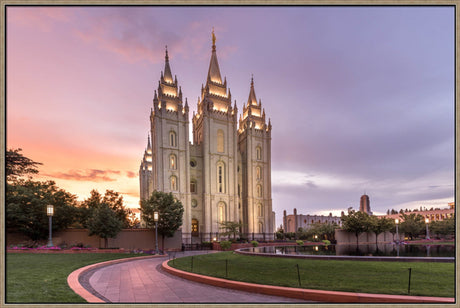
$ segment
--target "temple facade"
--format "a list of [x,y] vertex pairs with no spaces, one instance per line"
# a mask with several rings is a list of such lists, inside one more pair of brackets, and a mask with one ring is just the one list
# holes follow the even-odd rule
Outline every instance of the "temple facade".
[[197,112],[192,115],[192,126],[193,142],[190,142],[189,121],[189,106],[186,98],[184,103],[181,89],[176,78],[172,75],[167,49],[165,56],[165,68],[161,73],[158,88],[154,91],[153,106],[150,116],[150,133],[139,171],[141,199],[147,199],[155,190],[172,193],[184,205],[184,212],[182,230],[183,243],[194,243],[213,240],[223,232],[221,223],[230,221],[241,223],[241,236],[251,239],[273,239],[275,219],[272,209],[271,184],[271,123],[266,121],[265,111],[262,107],[261,100],[257,101],[253,78],[250,79],[248,100],[243,106],[243,112],[239,116],[236,101],[232,104],[231,94],[226,78],[222,78],[217,57],[215,36],[213,31],[211,55],[208,72],[197,103]]

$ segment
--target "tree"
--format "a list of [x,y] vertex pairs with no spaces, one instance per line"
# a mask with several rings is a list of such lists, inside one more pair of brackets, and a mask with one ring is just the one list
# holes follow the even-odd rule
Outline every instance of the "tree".
[[439,221],[431,221],[429,226],[430,232],[431,234],[435,235],[439,235],[443,237],[444,237],[448,235],[455,235],[455,221],[454,217],[452,217]]
[[366,232],[369,230],[370,220],[368,214],[363,212],[351,210],[348,215],[342,215],[341,219],[342,221],[342,227],[345,231],[353,233],[356,235],[357,246],[359,244],[358,237],[360,233]]
[[175,198],[171,193],[166,193],[159,191],[154,191],[149,199],[145,199],[141,201],[141,217],[149,228],[155,228],[154,213],[155,211],[159,211],[158,232],[162,237],[164,248],[164,238],[174,236],[175,232],[183,224],[183,215],[184,209],[180,201]]
[[24,234],[34,241],[46,239],[48,235],[49,225],[46,209],[48,204],[52,204],[54,208],[53,222],[52,227],[53,231],[61,230],[71,225],[74,221],[77,213],[76,204],[76,196],[69,193],[57,187],[53,181],[42,182],[22,179],[16,179],[14,183],[7,185],[6,198],[6,227],[11,230],[16,230]]
[[122,222],[114,211],[106,204],[103,204],[96,208],[93,212],[91,217],[89,218],[88,223],[89,235],[96,235],[104,239],[105,244],[105,248],[108,248],[108,238],[114,238],[122,230],[123,226]]
[[123,204],[123,197],[117,192],[107,189],[103,197],[97,190],[92,190],[90,193],[90,197],[84,200],[79,210],[79,216],[81,223],[84,227],[88,227],[88,219],[92,216],[94,211],[98,208],[104,205],[108,206],[115,214],[122,223],[123,228],[128,228],[132,226],[130,216],[133,212],[131,210],[126,208]]
[[377,244],[378,235],[387,231],[393,230],[392,229],[395,223],[393,219],[384,217],[378,218],[380,217],[374,216],[370,216],[369,219],[370,217],[369,231],[374,232],[376,236],[376,246]]
[[11,149],[7,150],[6,155],[6,166],[5,171],[8,184],[17,180],[21,177],[28,175],[37,174],[39,169],[37,169],[38,165],[42,165],[42,163],[36,162],[24,156],[20,152],[23,150],[20,148],[16,149]]
[[220,223],[221,227],[219,228],[225,230],[225,231],[220,233],[220,235],[225,236],[233,235],[233,239],[236,239],[236,235],[240,233],[240,230],[243,225],[244,224],[240,223],[229,221],[225,221]]
[[424,232],[425,228],[424,216],[415,213],[407,214],[402,213],[400,215],[402,222],[400,228],[402,233],[404,233],[409,236],[411,240]]

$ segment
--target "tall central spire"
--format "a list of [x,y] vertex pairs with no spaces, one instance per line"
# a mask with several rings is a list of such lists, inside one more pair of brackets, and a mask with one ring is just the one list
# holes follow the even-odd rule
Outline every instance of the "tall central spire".
[[218,63],[216,52],[216,47],[215,43],[216,39],[213,28],[212,35],[212,44],[213,42],[212,49],[212,55],[211,57],[210,64],[208,72],[208,80],[210,80],[215,83],[220,84],[222,84],[222,80]]

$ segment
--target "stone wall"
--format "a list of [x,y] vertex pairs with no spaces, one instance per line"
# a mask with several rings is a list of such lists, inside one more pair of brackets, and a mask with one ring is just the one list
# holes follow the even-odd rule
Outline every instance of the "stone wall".
[[[108,240],[108,247],[113,248],[123,248],[127,250],[141,249],[146,250],[155,249],[155,234],[154,230],[148,229],[124,229],[118,234],[116,238]],[[68,229],[62,231],[54,232],[52,239],[54,245],[60,245],[64,243],[69,247],[81,243],[84,245],[88,245],[93,248],[100,248],[104,247],[104,240],[96,236],[88,236],[88,229]],[[164,250],[179,250],[182,246],[181,231],[176,231],[175,236],[171,238],[164,238]],[[6,233],[6,246],[15,245],[31,241],[27,237],[19,233]],[[158,246],[160,250],[163,249],[162,237],[158,236],[159,242]],[[45,240],[40,242],[45,245],[48,241]]]
[[[354,233],[350,233],[345,231],[341,229],[336,229],[335,234],[335,238],[338,244],[356,244],[356,237]],[[358,243],[376,243],[375,233],[370,232],[368,233],[363,233],[359,234],[358,239]],[[391,232],[386,232],[378,235],[377,242],[381,243],[385,243],[392,242],[397,239],[396,234],[394,236]],[[399,240],[402,241],[404,240],[404,234],[399,234]]]

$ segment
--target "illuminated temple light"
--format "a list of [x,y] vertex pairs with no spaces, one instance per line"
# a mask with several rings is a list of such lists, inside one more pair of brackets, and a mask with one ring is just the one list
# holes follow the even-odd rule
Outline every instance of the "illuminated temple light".
[[152,171],[152,167],[150,165],[148,168],[149,171]]
[[211,91],[209,91],[210,94],[226,98],[228,98],[227,95],[227,94],[218,93]]

